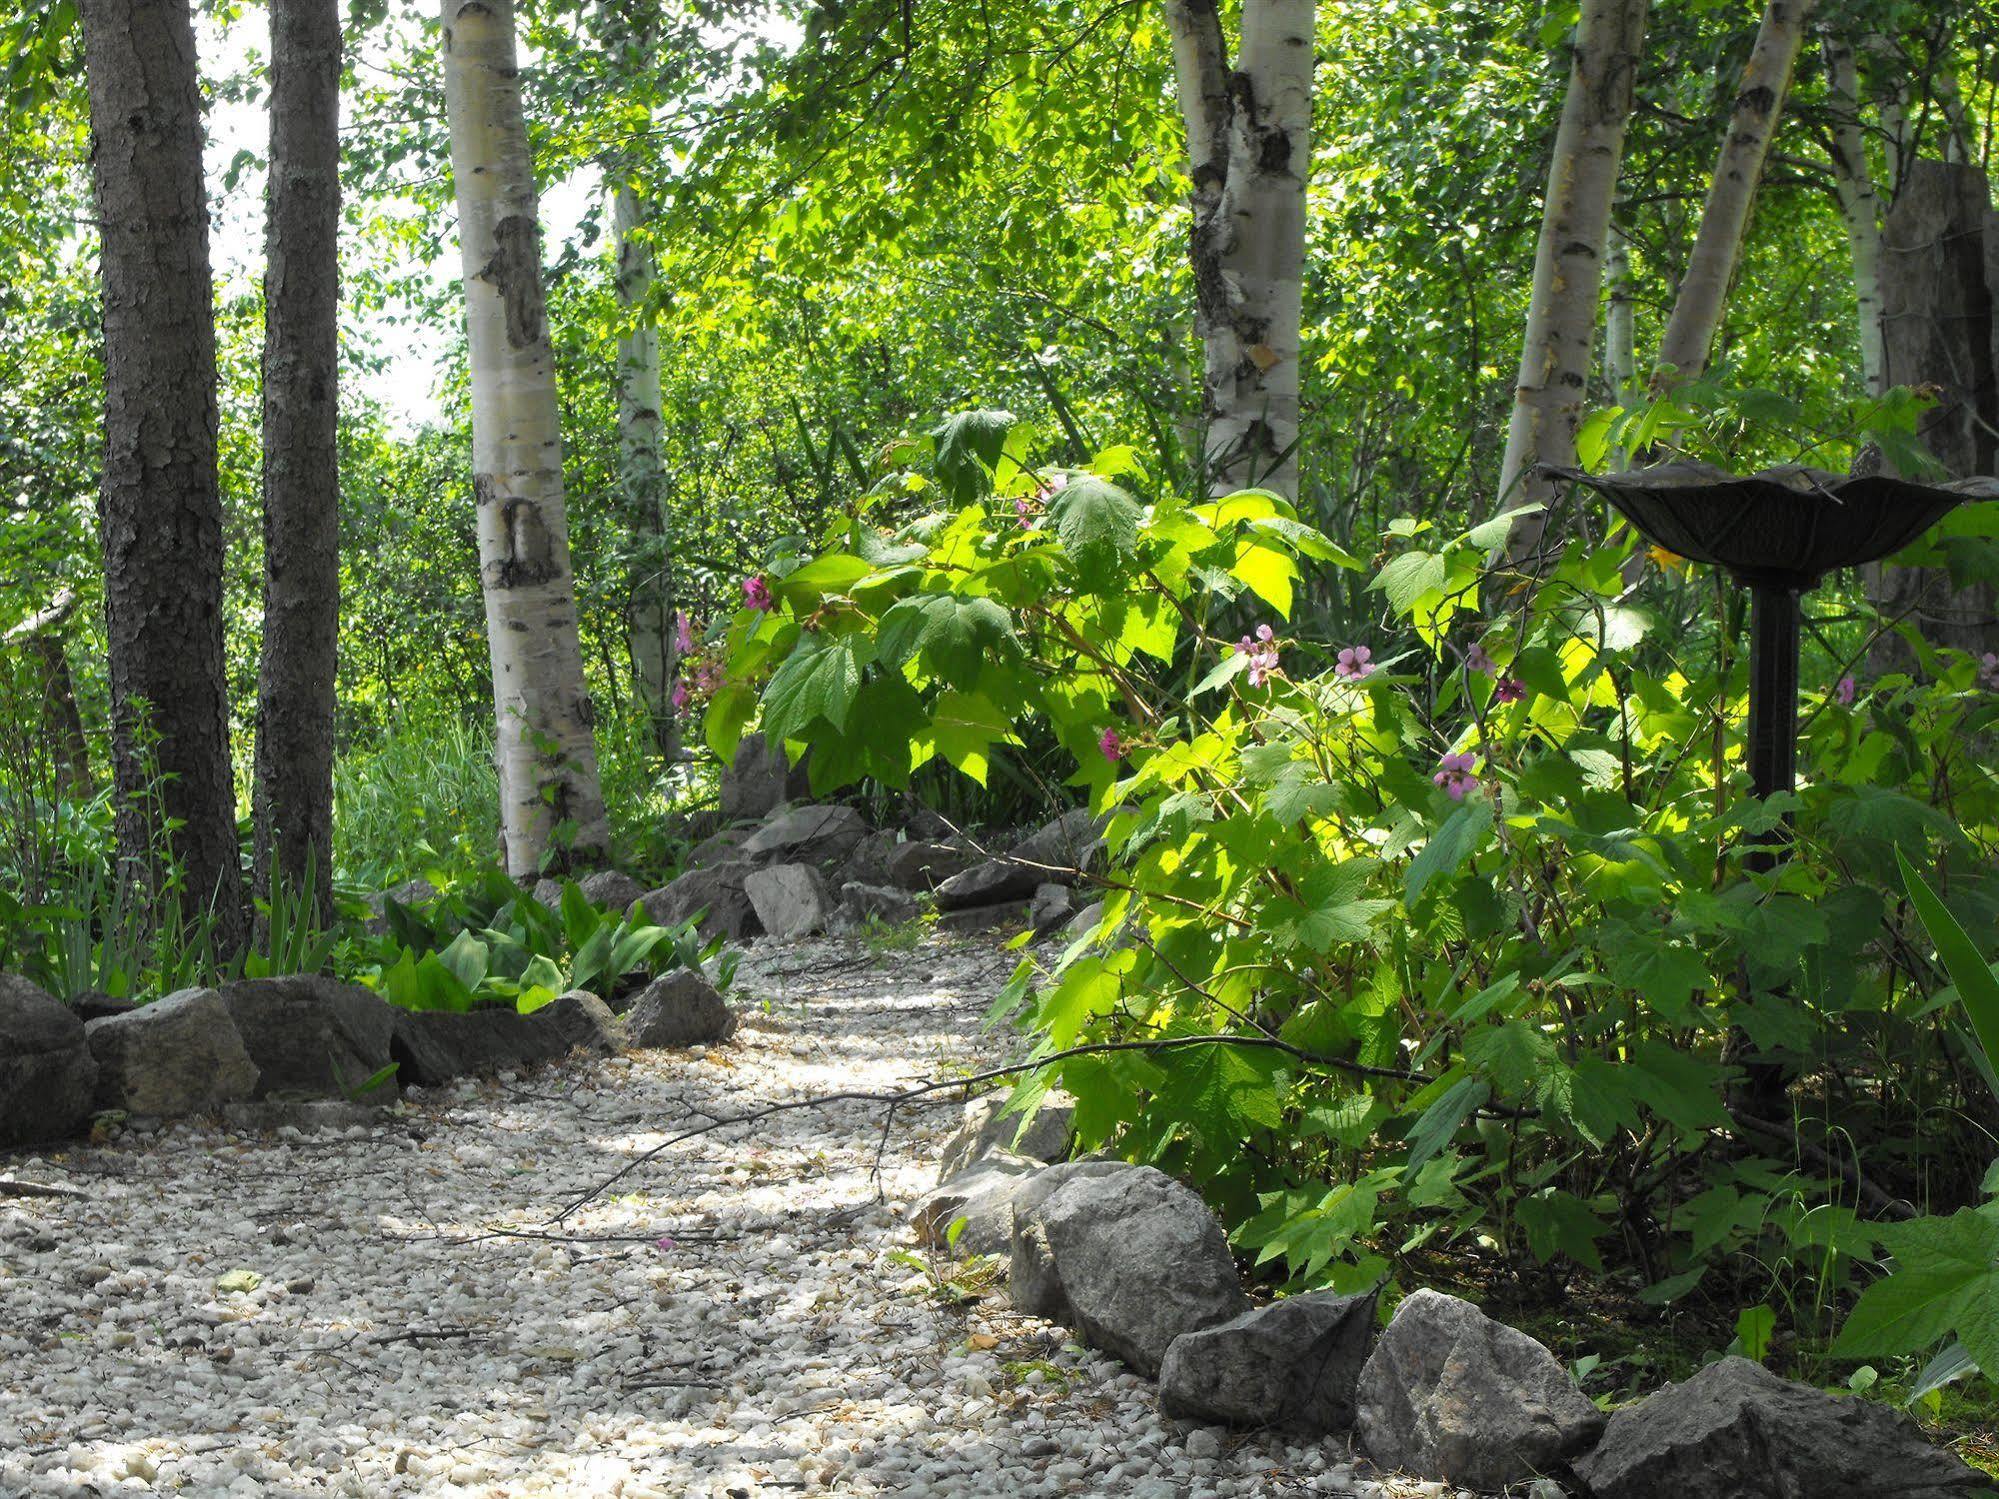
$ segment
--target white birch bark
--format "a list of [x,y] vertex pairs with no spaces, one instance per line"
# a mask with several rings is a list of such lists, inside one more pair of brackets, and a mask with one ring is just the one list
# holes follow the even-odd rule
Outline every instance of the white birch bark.
[[1632,271],[1629,241],[1613,224],[1610,228],[1605,268],[1607,286],[1604,367],[1605,384],[1613,404],[1629,409],[1642,395],[1637,375],[1636,346],[1636,282]]
[[[1586,0],[1581,9],[1566,92],[1550,165],[1523,347],[1500,479],[1501,509],[1553,501],[1556,484],[1539,472],[1539,464],[1571,466],[1595,350],[1596,322],[1613,205],[1650,0]],[[1545,511],[1517,518],[1508,537],[1507,554],[1517,562],[1537,551],[1548,519]]]
[[515,878],[602,859],[609,839],[593,739],[594,709],[583,677],[565,513],[559,413],[541,277],[538,205],[520,98],[512,0],[442,0],[446,94],[460,230],[473,408],[473,464],[481,574],[494,687],[504,860]]
[[1882,203],[1868,162],[1862,125],[1858,70],[1853,48],[1830,38],[1824,47],[1832,121],[1831,158],[1835,187],[1848,240],[1857,307],[1857,332],[1864,385],[1870,396],[1879,397],[1886,389],[1881,274],[1882,248]]
[[616,264],[615,290],[623,320],[617,344],[621,481],[627,491],[630,512],[662,540],[658,556],[646,555],[631,586],[629,646],[639,689],[653,725],[655,742],[670,763],[677,751],[678,732],[670,696],[677,665],[670,549],[665,515],[660,342],[658,330],[641,312],[654,284],[657,270],[654,252],[644,236],[645,204],[628,184],[615,188],[613,206]]
[[1215,0],[1169,0],[1166,13],[1174,41],[1177,91],[1187,134],[1194,187],[1192,251],[1200,335],[1204,344],[1204,457],[1209,488],[1219,494],[1254,485],[1297,499],[1302,301],[1314,59],[1314,0],[1245,0],[1237,65],[1231,70]]
[[1747,228],[1756,191],[1792,79],[1812,0],[1768,0],[1752,51],[1744,67],[1690,258],[1662,341],[1653,383],[1660,389],[1676,380],[1696,379],[1705,371]]

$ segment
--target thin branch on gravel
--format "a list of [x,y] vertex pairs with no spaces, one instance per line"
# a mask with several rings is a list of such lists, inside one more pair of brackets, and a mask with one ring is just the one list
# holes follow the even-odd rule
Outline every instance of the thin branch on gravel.
[[9,1196],[29,1198],[84,1199],[87,1195],[82,1189],[59,1184],[32,1182],[9,1177],[0,1177],[0,1196]]
[[407,1342],[414,1344],[429,1341],[441,1341],[484,1336],[476,1330],[467,1326],[435,1329],[414,1329],[391,1334],[379,1334],[369,1340],[372,1345],[383,1346]]

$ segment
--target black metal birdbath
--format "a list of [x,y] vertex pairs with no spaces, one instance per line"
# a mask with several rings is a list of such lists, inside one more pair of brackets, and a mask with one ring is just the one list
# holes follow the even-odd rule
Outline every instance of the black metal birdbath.
[[1551,468],[1549,472],[1597,490],[1647,539],[1680,556],[1722,567],[1751,593],[1750,707],[1746,750],[1757,796],[1795,790],[1800,647],[1801,599],[1830,572],[1883,558],[1907,546],[1962,501],[1999,496],[1999,481],[1977,478],[1936,486],[1880,475],[1852,477],[1791,465],[1740,477],[1704,463],[1670,463],[1610,475]]

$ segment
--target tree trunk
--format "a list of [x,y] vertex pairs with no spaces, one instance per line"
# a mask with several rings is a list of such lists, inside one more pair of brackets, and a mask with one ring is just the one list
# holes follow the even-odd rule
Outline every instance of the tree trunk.
[[1768,0],[1751,54],[1744,67],[1697,234],[1660,349],[1655,386],[1697,378],[1704,373],[1749,222],[1753,201],[1791,82],[1812,0]]
[[657,540],[658,545],[639,552],[630,587],[630,649],[639,691],[651,720],[654,742],[669,765],[678,757],[678,726],[670,695],[679,663],[675,643],[671,540],[666,523],[659,333],[641,310],[656,280],[656,261],[650,245],[639,233],[645,218],[642,202],[629,186],[620,185],[614,195],[614,218],[617,260],[616,293],[624,318],[618,342],[620,473],[636,535]]
[[515,878],[596,862],[607,854],[608,833],[592,732],[594,713],[583,676],[565,512],[559,413],[541,277],[538,207],[520,96],[512,0],[443,0],[445,80],[461,243],[471,377],[474,481],[482,583],[493,681],[505,865]]
[[339,602],[339,493],[337,440],[340,23],[338,0],[271,0],[271,150],[267,221],[266,330],[263,356],[264,602],[255,760],[255,889],[266,896],[277,882],[297,893],[310,873],[322,921],[332,919],[332,779]]
[[[1501,508],[1553,502],[1556,484],[1538,471],[1538,465],[1572,466],[1576,460],[1575,444],[1593,362],[1599,297],[1611,215],[1650,0],[1586,0],[1581,10],[1566,93],[1551,160],[1523,348],[1501,471]],[[1518,563],[1538,551],[1548,518],[1546,509],[1514,520],[1506,551]]]
[[89,762],[88,746],[63,637],[75,600],[66,586],[58,591],[48,606],[0,636],[0,647],[17,648],[35,661],[37,668],[30,689],[39,693],[42,701],[41,733],[48,743],[58,789],[76,803],[86,801],[95,793],[95,782]]
[[1187,132],[1193,189],[1192,261],[1197,303],[1196,327],[1204,346],[1204,463],[1207,487],[1217,494],[1255,485],[1297,499],[1302,301],[1314,55],[1313,0],[1245,0],[1238,65],[1231,71],[1216,0],[1169,0],[1167,16],[1174,40],[1177,92]]
[[1870,396],[1878,398],[1886,391],[1881,298],[1881,202],[1866,155],[1857,67],[1853,49],[1835,40],[1827,40],[1825,54],[1832,118],[1831,161],[1839,204],[1848,239],[1856,299],[1858,339],[1864,386]]
[[1607,284],[1604,377],[1611,402],[1628,410],[1643,396],[1637,373],[1636,338],[1636,281],[1631,268],[1629,240],[1612,225],[1605,270]]
[[241,941],[243,912],[223,647],[223,530],[216,462],[218,411],[207,205],[203,175],[201,105],[189,0],[84,0],[80,7],[92,128],[93,181],[101,237],[106,453],[100,502],[121,874],[157,889],[163,880],[176,880],[183,915],[213,909],[218,950],[233,951]]
[[[1922,158],[1911,163],[1883,227],[1884,379],[1890,385],[1933,386],[1937,403],[1923,418],[1919,437],[1952,477],[1991,473],[1996,460],[1994,428],[1999,425],[1999,369],[1995,369],[1994,291],[1987,281],[1987,235],[1993,219],[1988,177],[1977,168]],[[1994,591],[1988,584],[1954,590],[1943,569],[1870,567],[1869,590],[1886,619],[1907,618],[1931,644],[1981,653],[1999,647]],[[1884,636],[1869,663],[1877,671],[1909,669],[1911,657],[1901,640]]]

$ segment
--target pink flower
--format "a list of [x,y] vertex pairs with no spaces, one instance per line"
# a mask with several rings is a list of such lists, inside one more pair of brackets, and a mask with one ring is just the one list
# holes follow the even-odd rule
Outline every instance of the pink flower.
[[767,611],[774,607],[774,600],[769,585],[761,575],[753,575],[743,580],[742,585],[746,606],[754,610]]
[[677,1248],[677,1241],[669,1236],[662,1236],[655,1241],[655,1247],[662,1253],[667,1253]]
[[672,707],[677,714],[685,711],[689,698],[689,688],[684,678],[677,678],[673,686],[670,697]]
[[1069,476],[1062,472],[1056,472],[1043,478],[1042,482],[1035,495],[1035,499],[1044,502],[1065,489],[1069,482]]
[[1020,528],[1030,528],[1035,524],[1033,504],[1026,498],[1017,498],[1014,504]]
[[1236,646],[1236,653],[1249,658],[1248,679],[1252,687],[1260,686],[1279,669],[1279,652],[1275,642],[1275,632],[1268,623],[1258,626],[1253,634],[1246,634]]
[[1989,690],[1999,691],[1999,653],[1986,652],[1981,659],[1978,681],[1980,686]]
[[1494,701],[1501,704],[1511,703],[1524,700],[1526,693],[1525,684],[1515,677],[1499,677],[1495,684]]
[[1476,776],[1472,773],[1475,757],[1469,752],[1445,754],[1440,761],[1440,768],[1433,776],[1433,783],[1443,788],[1453,801],[1462,801],[1478,784]]
[[678,610],[676,616],[674,643],[676,654],[684,656],[692,653],[695,647],[692,621],[686,610]]
[[1498,667],[1480,643],[1474,643],[1469,649],[1465,658],[1465,665],[1468,670],[1497,677]]
[[1836,702],[1843,706],[1850,706],[1856,698],[1856,682],[1853,675],[1847,674],[1840,679],[1835,688],[1833,696]]
[[1122,760],[1127,752],[1127,748],[1114,727],[1106,727],[1098,742],[1098,749],[1108,761],[1115,762]]
[[1336,676],[1343,680],[1358,681],[1367,678],[1376,668],[1371,658],[1371,647],[1362,645],[1340,649],[1336,661]]

